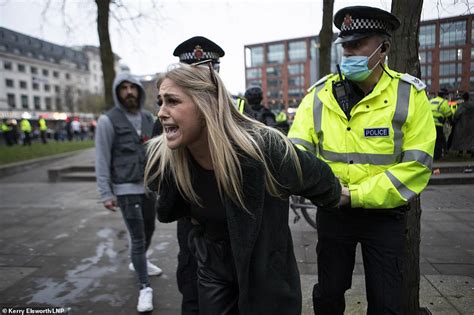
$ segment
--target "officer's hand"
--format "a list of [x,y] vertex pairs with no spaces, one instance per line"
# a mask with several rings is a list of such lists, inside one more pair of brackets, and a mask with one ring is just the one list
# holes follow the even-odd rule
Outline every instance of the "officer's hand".
[[107,200],[103,202],[104,207],[107,208],[107,209],[115,212],[116,211],[116,207],[117,205],[115,199],[109,199],[111,200]]
[[339,204],[339,206],[342,206],[350,204],[351,199],[350,198],[350,192],[348,188],[343,186],[342,185],[340,201]]

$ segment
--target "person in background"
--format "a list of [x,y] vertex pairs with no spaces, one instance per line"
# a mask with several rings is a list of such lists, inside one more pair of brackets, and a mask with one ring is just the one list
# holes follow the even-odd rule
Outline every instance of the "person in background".
[[453,137],[451,149],[459,152],[462,157],[464,151],[472,157],[474,157],[474,130],[473,126],[474,120],[474,102],[471,98],[469,92],[464,92],[462,95],[463,102],[459,105],[454,115],[453,119],[455,123],[452,131]]
[[188,239],[190,249],[198,264],[197,274],[198,282],[199,314],[301,314],[302,299],[299,275],[289,225],[289,195],[294,194],[302,195],[318,205],[330,207],[337,206],[340,201],[340,184],[326,164],[311,154],[296,149],[283,134],[239,113],[222,81],[209,62],[207,64],[197,65],[181,64],[162,74],[157,81],[159,110],[158,116],[164,129],[163,136],[154,138],[150,141],[145,179],[150,188],[158,193],[157,213],[160,222],[172,222],[184,217],[189,217],[193,227]]
[[13,140],[13,136],[12,132],[13,130],[12,126],[8,123],[8,119],[6,118],[4,118],[2,123],[1,125],[1,129],[5,142],[5,143],[7,146],[11,146],[14,144]]
[[20,121],[20,129],[23,134],[23,145],[27,145],[31,146],[31,136],[32,128],[30,123],[28,119],[24,118]]
[[47,126],[46,121],[43,116],[39,116],[38,125],[40,133],[40,137],[43,144],[46,144],[47,142],[47,138],[46,140],[48,127]]
[[132,261],[129,266],[130,270],[136,273],[140,287],[137,308],[139,312],[151,311],[153,307],[153,290],[150,286],[149,275],[160,275],[162,270],[147,259],[146,252],[150,245],[155,227],[156,216],[154,207],[155,203],[152,195],[146,193],[144,183],[144,169],[146,161],[144,143],[151,138],[154,118],[151,113],[143,109],[146,95],[143,86],[135,77],[127,73],[122,73],[115,78],[113,86],[113,95],[116,106],[98,119],[95,142],[96,152],[96,161],[95,165],[98,188],[104,207],[112,211],[116,211],[116,206],[120,208],[124,221],[129,233],[131,244],[130,252]]
[[407,230],[406,213],[426,186],[430,177],[435,136],[435,128],[430,112],[430,104],[426,96],[424,83],[408,74],[402,74],[389,69],[385,63],[391,47],[391,35],[400,25],[398,18],[387,11],[367,6],[354,6],[341,9],[334,15],[334,24],[340,31],[335,43],[342,45],[341,74],[329,74],[311,87],[299,106],[288,136],[292,142],[315,154],[328,164],[343,184],[342,195],[349,199],[349,203],[339,208],[318,207],[316,220],[318,236],[317,251],[318,282],[313,289],[313,303],[315,314],[342,315],[345,310],[345,292],[351,287],[357,244],[361,245],[368,305],[367,314],[402,314],[402,308],[404,247]]
[[444,126],[449,120],[452,116],[452,112],[450,107],[446,98],[449,94],[448,89],[443,88],[438,92],[438,96],[430,100],[432,114],[436,129],[436,142],[434,152],[434,160],[438,160],[442,158],[444,152],[445,154],[447,150],[446,144],[447,146],[444,130]]
[[[189,218],[180,218],[177,223],[177,234],[179,246],[178,263],[176,274],[178,289],[182,295],[181,310],[183,315],[199,314],[197,286],[197,263],[188,246],[188,235],[192,229],[192,225]],[[186,40],[178,45],[172,54],[178,58],[181,63],[191,64],[205,60],[211,60],[212,67],[218,73],[220,69],[220,58],[225,55],[224,50],[218,45],[212,41],[202,36],[196,36]],[[153,136],[162,135],[163,129],[158,118],[153,129]]]
[[290,125],[288,122],[287,114],[286,114],[284,110],[281,110],[276,116],[275,121],[276,119],[276,122],[274,126],[276,128],[282,132],[286,135],[287,135],[289,131]]
[[263,93],[262,89],[258,86],[251,86],[246,90],[244,95],[246,102],[244,106],[244,114],[268,126],[273,126],[276,124],[275,115],[267,108],[261,104],[263,97]]

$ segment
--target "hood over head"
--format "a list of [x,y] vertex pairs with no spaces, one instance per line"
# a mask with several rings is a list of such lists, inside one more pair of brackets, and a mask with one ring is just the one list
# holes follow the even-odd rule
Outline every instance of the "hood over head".
[[138,79],[138,78],[129,73],[120,73],[115,77],[113,85],[113,97],[115,106],[125,110],[125,107],[121,103],[118,96],[118,88],[124,81],[129,82],[136,85],[138,88],[139,94],[138,98],[139,108],[142,110],[145,102],[145,96],[146,96],[144,88]]

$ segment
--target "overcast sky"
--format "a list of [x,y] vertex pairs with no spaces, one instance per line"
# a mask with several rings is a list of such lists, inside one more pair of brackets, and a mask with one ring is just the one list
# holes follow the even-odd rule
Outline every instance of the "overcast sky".
[[[124,0],[133,15],[139,11],[151,18],[138,20],[135,26],[126,21],[121,27],[111,18],[110,31],[113,50],[122,58],[122,62],[129,66],[133,74],[141,75],[150,74],[166,70],[168,65],[177,62],[177,58],[172,55],[174,48],[183,41],[193,36],[202,35],[218,43],[225,51],[225,57],[221,59],[221,75],[229,90],[234,94],[245,91],[244,62],[244,45],[286,39],[316,35],[320,32],[322,17],[322,0],[256,0],[252,1],[240,0],[155,0],[156,5],[153,9],[151,0]],[[61,45],[71,46],[78,45],[98,45],[98,37],[96,29],[96,9],[94,0],[66,0],[65,17],[60,10],[63,0],[52,0],[46,15],[41,15],[48,0],[0,0],[0,26]],[[425,0],[422,16],[422,20],[426,20],[472,13],[468,7],[474,7],[474,0],[444,0],[441,7],[436,5],[437,0]],[[391,0],[354,1],[350,0],[335,0],[334,12],[343,7],[353,5],[371,5],[390,11]],[[69,32],[65,26],[70,26]]]

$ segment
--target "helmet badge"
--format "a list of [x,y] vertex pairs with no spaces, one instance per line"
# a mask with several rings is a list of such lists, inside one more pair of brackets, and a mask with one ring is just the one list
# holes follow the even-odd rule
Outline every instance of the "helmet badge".
[[351,16],[350,14],[346,14],[343,21],[343,24],[347,27],[351,25],[353,21]]
[[196,45],[194,50],[193,52],[196,59],[198,60],[202,59],[202,58],[204,54],[204,52],[200,45]]

